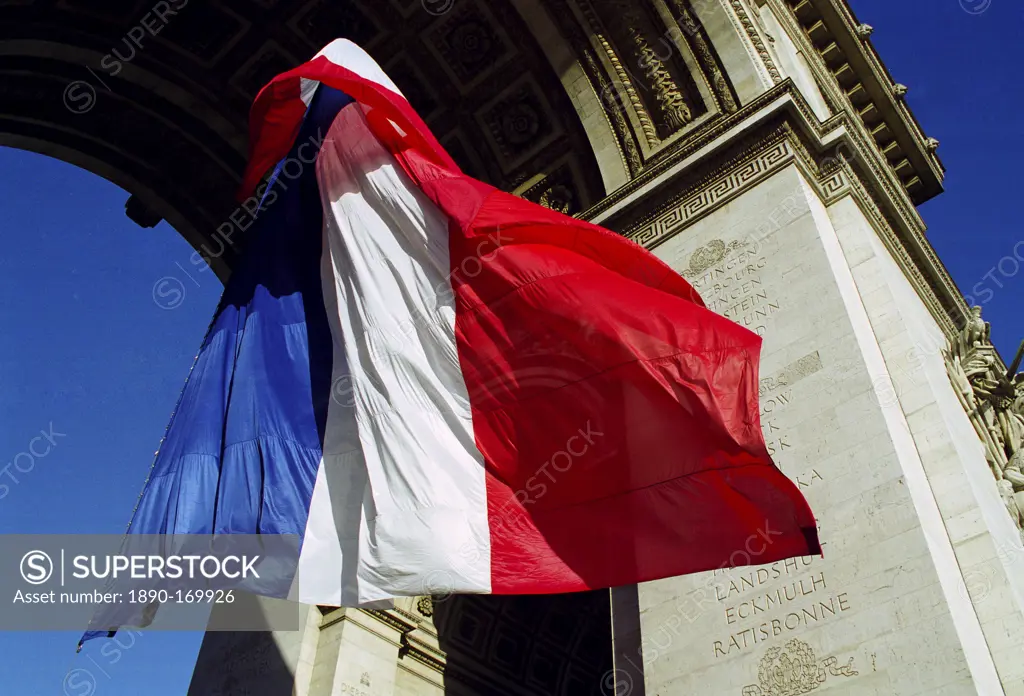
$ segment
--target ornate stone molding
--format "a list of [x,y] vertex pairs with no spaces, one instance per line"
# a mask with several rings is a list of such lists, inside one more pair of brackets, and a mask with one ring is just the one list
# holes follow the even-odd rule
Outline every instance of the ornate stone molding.
[[[930,277],[923,272],[922,258],[911,253],[898,232],[899,224],[878,205],[878,192],[871,190],[846,159],[839,157],[829,158],[830,167],[825,171],[820,171],[816,182],[819,193],[827,203],[832,203],[847,195],[851,196],[874,226],[886,248],[896,261],[902,271],[919,291],[920,296],[948,337],[954,335],[959,328],[961,312],[953,310],[940,300],[941,283],[935,281],[945,281],[952,288],[952,283],[942,266],[935,267],[939,277]],[[958,302],[963,302],[954,286],[950,292],[955,293]],[[935,255],[930,245],[926,245],[927,253]]]
[[838,199],[842,193],[849,185],[849,180],[844,171],[838,170],[818,180],[827,203]]
[[673,133],[693,120],[692,112],[685,98],[666,67],[640,30],[635,27],[630,27],[630,34],[640,58],[640,66],[643,70],[650,86],[653,88],[667,133]]
[[718,119],[691,133],[662,150],[646,164],[644,171],[634,179],[591,207],[579,215],[584,219],[590,220],[601,215],[623,198],[649,186],[680,160],[702,149],[724,133],[779,98],[782,93],[790,90],[789,82],[759,96],[728,117]]
[[778,19],[805,55],[821,91],[833,110],[846,111],[875,147],[917,205],[941,192],[944,169],[903,98],[908,88],[895,82],[870,44],[871,27],[857,21],[844,0],[766,0]]
[[617,85],[611,81],[603,69],[590,43],[577,22],[572,11],[564,0],[551,0],[551,15],[562,35],[569,41],[580,60],[583,69],[604,107],[616,136],[618,148],[624,164],[631,176],[636,176],[643,166],[643,159],[633,131],[625,114],[625,108],[620,99]]
[[[610,88],[625,95],[645,137],[649,147],[655,147],[659,141],[656,127],[634,86],[632,77],[608,39],[603,24],[591,3],[587,0],[577,0],[578,5],[589,27],[593,41],[597,43],[614,72],[615,79]],[[611,94],[602,92],[602,97],[606,100]]]
[[[697,186],[708,183],[706,177],[697,182],[692,174],[671,201],[647,202],[645,221],[638,221],[634,205],[624,206],[624,201],[634,199],[639,191],[664,186],[667,174],[685,160],[694,160],[684,171],[696,171],[701,160],[723,162],[721,148],[740,149],[740,154],[725,159],[720,174],[772,138],[770,131],[781,122],[788,124],[789,140],[807,177],[827,202],[843,195],[852,195],[875,225],[879,234],[947,335],[953,335],[963,323],[968,311],[962,295],[924,236],[925,226],[908,195],[891,170],[844,111],[823,123],[818,120],[797,87],[788,79],[743,106],[737,113],[714,120],[660,152],[636,178],[578,216],[619,229],[637,230],[683,200]],[[722,136],[730,131],[740,132],[744,124],[759,121],[762,126],[744,129],[744,146],[736,139],[723,145]],[[700,216],[685,220],[685,227]],[[827,164],[827,177],[820,168]]]
[[743,0],[730,0],[735,16],[746,33],[774,83],[782,82],[782,77],[755,24],[745,9]]
[[736,101],[731,87],[705,35],[703,29],[692,13],[688,0],[671,0],[671,6],[679,24],[689,39],[689,43],[694,50],[711,87],[712,94],[719,103],[722,110],[727,113],[735,113],[739,107]]
[[640,245],[652,248],[668,239],[698,219],[707,215],[791,162],[793,158],[793,152],[787,141],[783,140],[769,145],[763,150],[750,155],[743,161],[731,163],[726,171],[705,179],[687,189],[692,192],[683,197],[668,210],[649,221],[642,221],[629,232],[628,237]]
[[[643,29],[644,25],[640,12],[640,6],[632,0],[612,0],[611,6],[627,27],[627,33],[637,60],[638,67],[643,71],[646,85],[653,91],[659,114],[663,134],[667,136],[675,132],[693,120],[693,113],[681,89],[672,76],[662,57],[652,47]],[[579,0],[585,4],[586,0]]]
[[943,353],[948,374],[959,399],[985,447],[986,456],[1001,496],[1012,519],[1019,529],[1024,529],[1024,372],[1013,375],[1006,371],[990,339],[990,325],[981,318],[981,307],[973,307],[967,324]]

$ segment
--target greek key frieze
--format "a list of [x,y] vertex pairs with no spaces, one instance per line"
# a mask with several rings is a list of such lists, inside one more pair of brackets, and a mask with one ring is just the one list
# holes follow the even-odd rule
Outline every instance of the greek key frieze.
[[672,235],[737,195],[749,186],[753,185],[789,161],[793,155],[788,142],[781,141],[715,179],[698,184],[693,192],[683,196],[679,203],[655,219],[629,235],[632,240],[641,245],[650,246]]

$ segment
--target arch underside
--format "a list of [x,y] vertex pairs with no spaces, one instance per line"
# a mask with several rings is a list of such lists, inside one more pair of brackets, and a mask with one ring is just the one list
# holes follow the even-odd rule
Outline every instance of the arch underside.
[[65,0],[54,3],[9,3],[0,8],[0,143],[65,159],[112,181],[132,194],[128,215],[145,227],[166,219],[226,277],[248,224],[233,198],[246,161],[248,110],[257,92],[272,76],[306,60],[329,41],[342,35],[364,46],[389,73],[465,171],[500,188],[570,214],[579,214],[635,175],[662,145],[710,114],[736,106],[701,31],[679,32],[688,20],[685,0],[638,2],[634,0],[462,0],[458,2],[395,0],[332,2],[321,0],[124,1],[103,3]]
[[447,694],[491,694],[498,696],[528,694],[545,694],[553,696],[601,696],[608,693],[608,676],[613,668],[610,646],[611,622],[608,590],[563,595],[533,596],[454,596],[435,604],[433,621],[437,631],[439,646],[446,654],[445,680]]
[[[564,213],[580,214],[641,173],[673,144],[717,115],[736,111],[738,100],[706,35],[684,0],[214,0],[208,2],[117,0],[101,3],[85,0],[0,2],[0,144],[50,155],[94,172],[131,193],[126,213],[145,228],[165,219],[203,255],[222,279],[227,278],[251,220],[233,198],[246,163],[249,107],[261,86],[274,76],[308,59],[333,38],[348,37],[366,48],[387,71],[463,169],[472,176]],[[440,611],[441,635],[454,679],[469,683],[501,673],[514,694],[517,672],[560,693],[576,693],[574,684],[595,684],[610,665],[607,593],[588,593],[565,598],[457,598]],[[556,665],[543,662],[551,654],[561,655]]]

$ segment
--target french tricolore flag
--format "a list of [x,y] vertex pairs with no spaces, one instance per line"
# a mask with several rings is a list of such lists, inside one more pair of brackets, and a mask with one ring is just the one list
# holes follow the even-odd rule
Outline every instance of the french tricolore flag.
[[648,252],[612,232],[524,201],[465,176],[375,62],[352,42],[335,41],[310,62],[276,78],[258,96],[251,119],[252,156],[242,195],[258,194],[262,207],[172,419],[130,531],[149,534],[263,533],[300,535],[299,598],[306,603],[350,606],[427,593],[558,593],[622,585],[731,565],[768,562],[820,552],[813,515],[795,486],[773,465],[761,435],[758,411],[759,337],[706,309],[687,282]]

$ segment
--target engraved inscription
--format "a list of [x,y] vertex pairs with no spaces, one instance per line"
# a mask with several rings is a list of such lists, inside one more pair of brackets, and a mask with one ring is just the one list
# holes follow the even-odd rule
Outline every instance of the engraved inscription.
[[[734,632],[725,639],[712,641],[713,654],[717,658],[727,656],[784,634],[828,619],[851,609],[847,593],[836,591],[828,586],[825,571],[820,571],[799,575],[814,563],[814,557],[803,557],[775,563],[740,573],[736,569],[724,570],[714,588],[716,601],[728,604],[723,610],[726,626],[732,626],[747,620],[759,622],[754,625]],[[768,618],[773,612],[776,617]]]
[[803,597],[826,589],[824,573],[820,572],[807,578],[803,578],[757,596],[725,609],[726,624],[733,624],[740,620],[745,620],[767,612]]
[[734,241],[728,244],[721,240],[713,240],[699,249],[690,258],[686,275],[704,300],[708,308],[764,336],[767,329],[768,318],[781,309],[780,305],[765,289],[761,274],[767,263],[767,257],[759,255],[758,248],[744,242]]
[[723,576],[721,581],[715,586],[715,593],[717,601],[724,601],[728,599],[734,594],[740,594],[748,590],[752,590],[766,583],[801,572],[805,568],[811,565],[812,561],[811,556],[801,558],[793,558],[773,563],[770,565],[742,572],[737,569],[717,569],[713,571],[713,576]]
[[768,398],[762,398],[760,405],[760,413],[762,433],[764,437],[769,454],[780,469],[784,467],[779,458],[785,451],[793,447],[793,442],[791,436],[786,435],[772,418],[777,415],[787,406],[791,404],[793,395],[792,390],[786,390],[774,394]]
[[798,488],[807,488],[811,486],[816,482],[825,481],[821,475],[817,470],[812,468],[811,471],[792,477]]
[[[794,443],[791,436],[785,434],[774,418],[787,406],[793,402],[793,385],[823,369],[823,364],[818,351],[814,351],[789,364],[772,376],[761,379],[759,385],[761,428],[769,453],[781,469],[785,468],[779,458],[785,451],[792,448]],[[820,472],[814,469],[790,476],[799,487],[806,488],[824,479]]]
[[[831,586],[826,571],[813,566],[813,557],[788,560],[740,572],[736,569],[714,573],[714,595],[721,608],[727,634],[710,643],[714,658],[731,656],[764,643],[776,643],[792,638],[792,634],[851,610],[849,595]],[[716,239],[697,249],[690,257],[685,274],[710,309],[764,336],[773,316],[782,309],[762,278],[769,263],[760,245]],[[786,409],[801,397],[793,385],[824,369],[820,354],[814,350],[759,382],[760,420],[767,451],[781,469],[797,444],[787,429]],[[791,680],[785,671],[795,658],[790,646],[806,644],[789,640],[786,652],[780,646],[772,649],[770,682],[749,687],[748,695],[780,696],[807,692],[786,690]],[[800,489],[808,488],[825,480],[818,467],[786,472]],[[804,683],[818,685],[818,675],[827,675],[835,657],[818,663],[812,656]]]
[[[744,629],[730,635],[725,639],[713,641],[712,647],[715,658],[724,657],[790,632],[807,628],[851,609],[847,592],[834,595],[827,595],[794,608],[780,618],[768,619],[752,627]],[[809,591],[814,592],[818,587]]]

